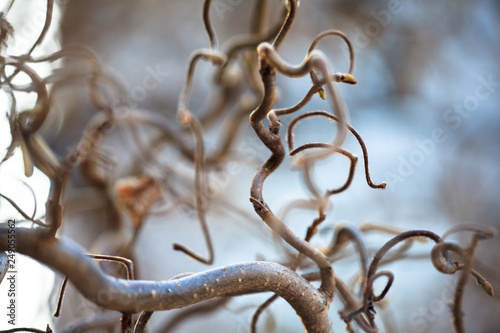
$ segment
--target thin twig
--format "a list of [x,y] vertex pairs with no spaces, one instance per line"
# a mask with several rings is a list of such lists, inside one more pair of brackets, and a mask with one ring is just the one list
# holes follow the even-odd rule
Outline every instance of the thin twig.
[[145,332],[145,328],[149,320],[153,314],[155,312],[149,311],[143,311],[138,319],[134,328],[134,333],[141,333]]
[[214,262],[214,256],[213,247],[205,217],[205,210],[203,200],[203,190],[204,186],[203,177],[205,158],[204,145],[201,122],[190,113],[188,104],[193,80],[195,67],[199,59],[210,60],[214,65],[221,66],[226,62],[225,56],[219,53],[215,53],[210,50],[199,50],[192,56],[189,64],[186,83],[179,99],[178,109],[177,114],[182,124],[189,127],[195,137],[196,145],[194,158],[195,166],[195,192],[198,217],[208,250],[208,258],[205,258],[194,252],[183,245],[174,242],[173,246],[174,250],[178,250],[183,252],[194,259],[205,264],[210,265]]
[[218,47],[217,37],[211,23],[210,16],[210,10],[211,0],[206,0],[204,1],[203,12],[203,20],[207,34],[208,34],[210,45],[210,49],[215,49],[215,51]]
[[[294,145],[294,134],[293,134],[295,126],[302,120],[312,117],[325,117],[334,121],[338,123],[338,117],[329,113],[325,111],[311,111],[298,116],[291,121],[288,127],[287,138],[288,146],[290,153],[292,156],[304,149],[305,149],[309,146],[295,148]],[[368,151],[365,143],[360,134],[348,123],[346,123],[347,129],[354,135],[358,142],[362,150],[365,170],[365,177],[367,182],[370,187],[374,188],[383,189],[386,187],[386,183],[382,182],[377,184],[372,182],[369,168]],[[335,151],[335,148],[330,148],[331,149]],[[332,145],[327,146],[332,147]]]
[[[108,255],[88,254],[86,255],[96,260],[103,260],[113,262],[117,262],[121,264],[125,268],[126,272],[126,276],[128,280],[134,280],[134,269],[133,262],[129,259],[121,257]],[[56,310],[53,315],[56,318],[60,316],[62,308],[63,300],[67,285],[68,277],[65,277],[59,293],[58,301]]]

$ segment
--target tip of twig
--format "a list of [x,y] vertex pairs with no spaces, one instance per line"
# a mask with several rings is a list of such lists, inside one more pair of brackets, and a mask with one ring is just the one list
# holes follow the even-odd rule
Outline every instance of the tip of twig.
[[492,297],[494,296],[494,290],[492,285],[488,281],[484,281],[481,285],[481,286],[486,293]]
[[497,236],[498,231],[497,233],[497,229],[492,226],[488,226],[483,230],[479,231],[476,233],[479,238],[482,239],[486,239]]
[[356,84],[357,82],[353,75],[346,73],[342,73],[344,74],[340,74],[340,78],[339,82],[350,84]]
[[319,95],[321,99],[325,100],[326,98],[326,93],[324,88],[322,87],[321,87],[318,92],[318,96]]

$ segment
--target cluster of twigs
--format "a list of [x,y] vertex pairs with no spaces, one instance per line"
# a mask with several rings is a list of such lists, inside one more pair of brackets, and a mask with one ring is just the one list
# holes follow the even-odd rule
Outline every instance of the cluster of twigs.
[[[0,195],[17,209],[24,219],[35,224],[35,228],[20,228],[17,232],[17,251],[30,256],[65,275],[83,295],[104,309],[121,312],[121,332],[143,332],[153,312],[183,307],[218,297],[226,300],[232,296],[269,291],[276,293],[256,310],[250,329],[255,332],[260,314],[278,297],[284,298],[296,311],[308,332],[332,332],[332,323],[327,311],[336,294],[346,306],[338,312],[352,332],[352,321],[365,332],[376,332],[375,307],[387,294],[395,277],[390,271],[379,270],[380,266],[404,257],[415,237],[427,237],[436,243],[431,252],[432,263],[438,271],[449,275],[461,270],[452,307],[453,324],[457,332],[464,332],[462,309],[463,290],[471,273],[488,294],[493,295],[493,288],[473,267],[474,250],[480,240],[493,236],[494,230],[474,225],[460,225],[442,236],[423,230],[400,231],[391,227],[366,225],[359,227],[345,224],[335,226],[331,246],[322,250],[310,243],[327,214],[331,197],[348,189],[354,177],[358,157],[341,146],[350,132],[362,148],[366,183],[374,189],[385,189],[386,183],[374,183],[370,176],[367,148],[361,136],[349,123],[347,110],[337,83],[354,84],[355,53],[352,43],[343,32],[332,30],[319,34],[312,42],[300,64],[291,65],[280,56],[279,51],[297,15],[298,0],[285,1],[283,20],[273,27],[267,27],[268,0],[256,0],[249,35],[231,40],[224,51],[219,48],[217,37],[210,21],[211,0],[204,0],[203,19],[209,39],[209,47],[195,51],[189,60],[186,82],[179,98],[177,116],[182,128],[161,114],[111,103],[110,94],[118,98],[122,90],[119,83],[103,69],[94,54],[81,46],[66,46],[56,53],[40,58],[31,57],[31,53],[43,40],[51,23],[53,0],[48,0],[45,25],[38,39],[26,54],[19,56],[0,56],[0,86],[11,98],[9,117],[12,140],[2,163],[9,159],[17,147],[22,149],[26,176],[31,176],[35,165],[50,179],[51,185],[45,217],[38,219],[26,213],[4,193]],[[195,208],[207,245],[208,253],[205,257],[176,242],[173,248],[208,266],[214,262],[214,250],[206,217],[208,187],[205,174],[221,165],[229,158],[233,141],[247,116],[256,135],[270,151],[270,156],[256,171],[251,183],[250,200],[257,215],[283,240],[296,250],[288,263],[253,262],[231,265],[195,274],[185,274],[160,282],[135,280],[131,257],[135,240],[154,203],[160,201],[164,190],[179,196],[179,190],[170,179],[182,179],[175,169],[161,163],[153,154],[167,144],[178,150],[181,156],[193,165]],[[146,174],[123,179],[115,185],[117,196],[132,220],[133,238],[114,249],[115,256],[88,253],[56,236],[63,223],[62,200],[71,175],[79,165],[94,184],[106,184],[106,174],[113,166],[100,149],[100,143],[113,128],[137,123],[155,128],[162,133],[143,152],[142,160],[170,176],[161,178]],[[289,157],[300,171],[311,195],[305,206],[318,212],[303,239],[291,231],[264,200],[263,189],[266,178],[278,169],[287,155],[281,133],[281,118],[300,113],[316,93],[329,102],[330,110],[307,111],[297,115],[289,123],[286,136]],[[63,158],[56,157],[39,133],[51,110],[54,97],[61,85],[83,79],[88,87],[90,101],[96,110],[77,145]],[[203,114],[192,112],[189,105],[196,66],[201,59],[216,66],[213,89],[218,92],[218,100]],[[342,186],[322,191],[312,176],[316,162],[339,153],[350,160],[348,177]],[[298,123],[312,117],[323,117],[336,123],[336,135],[331,143],[313,142],[295,147],[294,130]],[[311,87],[299,102],[287,108],[274,109],[277,96],[276,73],[293,78],[310,75]],[[332,265],[349,241],[354,244],[360,263],[358,284],[350,288],[333,270]],[[347,73],[332,73],[328,57],[316,48],[319,42],[330,36],[340,38],[348,47],[350,58]],[[57,73],[41,78],[30,64],[55,61],[62,58],[79,59],[88,65],[83,72]],[[203,131],[221,117],[225,121],[218,150],[206,154]],[[395,235],[371,257],[363,239],[363,232],[377,230]],[[126,266],[127,280],[112,277],[117,271],[100,269],[92,259],[119,262]],[[118,317],[113,313],[107,317],[87,318],[71,327],[97,327],[114,325]],[[33,93],[38,97],[33,108],[18,113],[15,100],[19,93]],[[472,231],[471,243],[465,247],[445,240],[452,232]],[[2,49],[12,30],[6,18],[8,10],[0,16]],[[373,284],[381,276],[388,280],[381,294],[375,294]],[[7,229],[0,228],[0,250],[7,251]],[[60,315],[66,283],[65,279],[55,316]],[[21,73],[31,82],[20,86],[14,80]],[[388,251],[401,242],[405,244],[387,258]],[[193,144],[185,143],[190,131],[194,139]],[[322,283],[318,289],[309,282],[318,280]],[[226,111],[236,107],[237,113],[226,115]],[[308,272],[298,274],[295,270],[307,268]]]

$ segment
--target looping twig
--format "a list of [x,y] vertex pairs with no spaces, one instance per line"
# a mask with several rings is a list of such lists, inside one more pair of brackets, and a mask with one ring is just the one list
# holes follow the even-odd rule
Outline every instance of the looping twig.
[[[47,88],[38,74],[30,67],[21,61],[14,58],[5,58],[1,57],[3,61],[2,72],[2,76],[5,76],[5,66],[11,66],[15,67],[17,71],[25,73],[36,87],[37,100],[32,110],[22,112],[18,115],[17,120],[20,130],[23,135],[28,136],[37,132],[44,122],[48,115],[49,109],[49,102]],[[7,85],[11,86],[11,79],[7,77],[6,82],[2,82],[2,85]]]
[[[336,116],[329,113],[325,111],[311,111],[298,116],[291,121],[288,128],[287,137],[288,146],[291,157],[301,151],[311,147],[312,146],[305,145],[295,148],[294,143],[295,143],[294,136],[294,130],[298,123],[302,120],[313,117],[325,117],[334,121],[338,123],[338,119]],[[387,183],[383,182],[377,184],[372,181],[370,176],[368,154],[367,148],[361,136],[351,125],[347,123],[346,125],[348,130],[354,135],[358,142],[362,150],[365,170],[365,177],[368,184],[371,188],[375,188],[384,189]],[[316,144],[315,148],[316,147],[323,147],[332,149],[334,154],[336,152],[342,153],[342,150],[338,150],[336,151],[332,148],[333,144]]]
[[[27,56],[31,55],[31,54],[37,46],[39,46],[45,37],[47,32],[48,32],[50,25],[52,21],[53,8],[54,4],[54,0],[47,0],[46,8],[46,12],[44,25],[41,32],[39,36],[35,42],[26,54]],[[21,71],[19,67],[9,76],[9,77],[4,80],[10,83],[16,75]],[[22,60],[20,63],[20,67],[23,66],[24,62]],[[1,84],[5,83],[6,82],[2,82]],[[13,1],[11,4],[12,5]],[[9,8],[10,10],[10,5]]]
[[[308,50],[309,55],[316,47],[319,42],[323,39],[329,36],[335,36],[339,37],[345,41],[348,47],[349,53],[349,64],[348,73],[351,77],[353,75],[355,67],[355,56],[354,47],[350,39],[343,32],[336,30],[330,30],[322,33],[317,36],[313,41],[310,46]],[[315,84],[319,81],[317,76],[315,72],[311,70],[310,74],[312,82]]]
[[226,62],[226,58],[223,54],[209,50],[198,50],[192,57],[189,65],[186,83],[180,98],[177,113],[182,124],[189,127],[195,137],[196,147],[194,158],[195,166],[195,182],[196,202],[198,217],[208,249],[208,258],[203,257],[189,249],[185,246],[177,243],[173,243],[173,249],[184,252],[187,255],[198,261],[208,265],[212,264],[214,260],[213,246],[206,221],[203,199],[204,182],[203,177],[205,158],[204,146],[202,130],[202,126],[196,117],[192,115],[188,108],[188,104],[195,68],[197,61],[201,59],[210,61],[217,66],[222,66]]
[[373,285],[376,279],[382,276],[386,276],[388,280],[385,287],[379,295],[373,295],[372,302],[378,302],[382,300],[385,296],[389,290],[392,285],[394,278],[394,274],[388,271],[380,271],[378,272],[372,276],[368,282],[370,285],[370,287],[373,291]]
[[[392,239],[385,243],[383,247],[379,249],[373,258],[369,266],[366,277],[366,281],[368,281],[365,286],[363,293],[363,303],[360,309],[368,318],[372,327],[375,327],[375,323],[373,319],[373,303],[377,298],[373,293],[373,287],[372,283],[376,275],[376,271],[381,260],[388,251],[393,247],[406,239],[414,237],[426,237],[431,239],[437,243],[441,242],[442,238],[433,232],[425,230],[413,230],[401,233],[394,237]],[[380,296],[385,295],[390,287],[389,282],[388,284]],[[392,279],[388,277],[390,281]]]
[[338,252],[346,245],[348,241],[352,242],[359,256],[360,262],[360,290],[364,290],[365,286],[366,277],[368,268],[369,260],[368,256],[369,256],[367,248],[359,229],[353,225],[347,224],[342,223],[335,226],[334,230],[335,232],[334,237],[329,248],[326,253],[330,257],[334,256]]

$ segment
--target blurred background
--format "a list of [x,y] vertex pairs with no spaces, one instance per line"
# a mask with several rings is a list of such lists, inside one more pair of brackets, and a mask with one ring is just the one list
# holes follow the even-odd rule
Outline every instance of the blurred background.
[[[431,2],[399,0],[378,1],[302,0],[295,22],[279,54],[292,64],[301,62],[313,37],[327,29],[342,30],[352,39],[356,53],[355,85],[342,85],[340,89],[350,112],[350,122],[363,137],[369,150],[372,180],[388,182],[385,191],[367,187],[360,162],[351,188],[332,198],[332,207],[314,244],[325,246],[332,240],[332,227],[341,221],[359,226],[366,222],[392,225],[404,229],[428,229],[441,234],[457,223],[473,223],[500,227],[500,108],[500,2],[492,0]],[[41,55],[56,51],[61,45],[82,44],[93,50],[105,67],[122,83],[126,102],[135,108],[163,113],[175,123],[178,96],[184,83],[189,55],[196,49],[209,46],[202,20],[203,1],[72,0],[57,3],[51,34],[34,54]],[[256,138],[250,125],[244,120],[234,144],[231,166],[210,172],[209,177],[215,188],[208,210],[208,222],[215,245],[215,266],[260,259],[282,262],[286,258],[267,227],[257,218],[248,200],[250,180],[256,167],[268,157],[268,152]],[[395,275],[395,282],[379,312],[379,325],[384,332],[453,332],[449,307],[457,276],[438,274],[428,258],[432,244],[414,244],[409,257],[387,266]],[[113,184],[122,177],[130,176],[140,158],[131,128],[119,128],[104,140],[103,147],[116,157],[116,168],[106,185],[97,188],[76,172],[66,194],[65,224],[62,233],[88,249],[100,249],[99,239],[114,219],[128,220],[115,201]],[[168,214],[149,217],[139,235],[134,253],[140,279],[165,280],[179,273],[202,271],[206,267],[171,249],[173,241],[185,244],[203,254],[206,250],[194,210],[187,205],[174,205],[165,198]],[[62,277],[27,263],[23,275],[27,289],[31,285],[37,292],[25,292],[26,302],[35,307],[19,317],[28,326],[44,327],[48,321],[60,329],[97,310],[69,287],[61,318],[50,318]],[[61,87],[53,104],[55,110],[42,129],[44,137],[57,154],[63,157],[78,141],[86,123],[94,112],[83,83]],[[264,294],[241,297],[222,305],[219,311],[197,315],[168,328],[170,321],[184,309],[154,314],[148,327],[150,331],[195,332],[202,330],[222,332],[247,332],[254,309],[271,295]],[[496,332],[500,324],[500,297],[489,297],[470,279],[464,296],[465,327],[472,332]],[[232,36],[247,33],[254,1],[214,0],[211,17],[223,51]],[[310,198],[300,176],[288,160],[265,182],[264,197],[273,210],[278,213],[293,200]],[[16,0],[8,18],[14,26],[14,40],[36,39],[37,33],[26,33],[41,28],[39,17],[45,10],[42,2],[25,7]],[[259,327],[262,332],[301,332],[300,320],[286,302],[279,300],[263,315]],[[500,290],[500,241],[498,237],[479,244],[473,265]],[[208,64],[198,66],[190,105],[193,113],[203,114],[213,97],[213,72]],[[279,98],[276,107],[290,106],[301,100],[311,85],[309,77],[294,80],[278,75]],[[320,118],[303,122],[296,130],[297,143],[331,140],[336,128]],[[342,183],[347,174],[348,162],[338,157],[319,164],[314,175],[327,189]],[[18,198],[20,206],[30,212],[32,203],[20,185],[4,185],[22,162],[13,159],[1,166],[1,192]],[[348,49],[336,39],[326,39],[317,47],[328,55],[335,73],[348,71]],[[286,223],[302,237],[316,212],[295,208],[286,216]],[[349,281],[355,278],[358,263],[352,255],[333,264],[335,272]],[[221,123],[205,128],[207,151],[216,149]],[[385,234],[368,233],[365,240],[374,252],[391,237]],[[181,169],[184,165],[179,154],[166,148],[158,158]],[[39,181],[33,181],[40,210],[47,194],[47,182],[41,174]],[[343,306],[337,297],[331,307],[334,331],[343,332],[345,325],[336,312]],[[282,1],[271,1],[270,23],[281,19]],[[328,103],[315,96],[304,111],[329,109]],[[17,216],[5,202],[0,203],[2,221]],[[349,137],[345,146],[361,158],[361,151],[354,137]],[[1,148],[9,146],[8,129],[3,123]],[[11,55],[26,52],[24,45],[9,44]],[[150,138],[149,128],[136,127],[141,138]],[[44,71],[64,65],[58,62],[38,68]],[[56,282],[47,311],[47,294]],[[470,234],[455,239],[467,245]],[[39,276],[24,273],[37,268]]]

